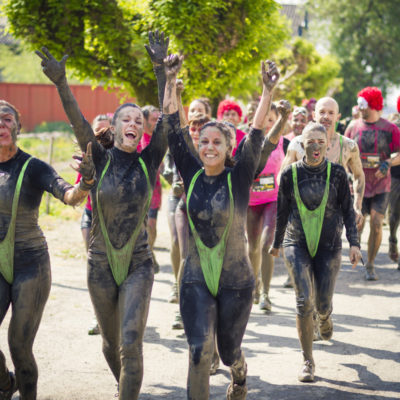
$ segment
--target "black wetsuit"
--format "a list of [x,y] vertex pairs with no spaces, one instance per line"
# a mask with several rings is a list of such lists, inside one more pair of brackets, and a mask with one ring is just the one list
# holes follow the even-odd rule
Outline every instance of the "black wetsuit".
[[[277,223],[273,247],[278,248],[283,246],[293,280],[295,284],[297,312],[300,317],[305,317],[311,314],[313,310],[312,283],[315,279],[316,301],[317,312],[324,317],[330,315],[332,308],[332,298],[337,274],[340,268],[341,262],[342,234],[343,222],[346,228],[346,236],[351,246],[359,246],[353,206],[346,173],[342,166],[332,163],[331,170],[329,192],[317,253],[313,259],[310,255],[307,246],[305,236],[295,198],[293,189],[292,166],[287,167],[282,173],[278,197]],[[325,188],[327,175],[327,161],[316,167],[312,167],[304,163],[304,160],[296,163],[300,196],[303,202],[309,210],[314,210],[320,205]]]
[[[205,246],[212,247],[218,243],[228,223],[230,203],[227,179],[227,174],[231,170],[232,190],[234,202],[234,217],[228,237],[219,285],[219,289],[215,299],[210,293],[205,282],[196,245],[192,234],[190,231],[188,255],[185,262],[180,294],[180,305],[185,331],[190,348],[190,357],[193,368],[197,368],[208,375],[213,349],[214,331],[217,332],[218,351],[224,364],[230,366],[240,359],[241,355],[240,347],[251,309],[254,278],[251,266],[247,255],[245,230],[249,191],[259,159],[261,146],[264,138],[261,130],[252,129],[243,146],[241,156],[233,169],[227,168],[218,176],[207,176],[203,172],[198,178],[187,206],[196,229]],[[178,113],[167,116],[170,126],[168,134],[169,146],[184,183],[186,194],[193,176],[202,166],[201,162],[189,151],[181,131]]]
[[[28,165],[23,178],[17,212],[14,254],[14,278],[12,284],[8,283],[0,273],[0,324],[1,324],[11,303],[12,305],[12,314],[9,327],[9,337],[10,351],[13,361],[18,382],[21,398],[36,398],[38,371],[32,351],[33,344],[50,290],[51,282],[50,263],[46,240],[38,224],[39,207],[43,193],[46,191],[63,201],[65,194],[72,186],[59,177],[52,167],[36,158],[32,158]],[[12,203],[18,177],[23,165],[30,155],[18,149],[16,155],[10,160],[0,163],[0,241],[4,239],[10,223]],[[3,354],[0,350],[0,389],[8,383],[8,372]]]

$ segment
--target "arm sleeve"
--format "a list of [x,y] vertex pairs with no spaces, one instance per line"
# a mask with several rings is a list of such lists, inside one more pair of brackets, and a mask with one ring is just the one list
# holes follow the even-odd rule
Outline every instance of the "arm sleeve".
[[350,191],[348,178],[346,173],[343,167],[338,166],[340,175],[338,191],[338,198],[343,215],[343,220],[346,230],[346,236],[350,246],[355,246],[360,247],[358,238],[358,234],[356,224],[355,214],[353,206],[353,202]]
[[284,237],[288,221],[288,219],[291,209],[291,195],[293,188],[291,171],[291,167],[287,167],[282,174],[280,184],[278,195],[277,206],[277,214],[276,227],[274,237],[273,248],[280,248],[282,244]]
[[240,155],[234,168],[232,173],[235,178],[239,183],[239,187],[249,188],[254,178],[255,172],[260,160],[261,149],[264,138],[261,129],[256,129],[252,127],[249,134],[242,141],[243,143]]
[[73,186],[60,177],[55,170],[51,166],[46,163],[42,161],[37,159],[32,159],[32,168],[30,169],[30,173],[32,180],[39,189],[50,193],[56,198],[64,202],[64,196],[67,191],[73,187]]
[[168,141],[169,147],[174,159],[175,164],[184,181],[185,189],[187,190],[193,175],[203,166],[193,155],[190,151],[183,136],[180,125],[179,112],[176,113],[168,115],[163,115],[163,122],[167,125],[168,133]]
[[277,145],[270,142],[267,137],[266,137],[263,142],[263,146],[261,151],[260,160],[255,173],[255,177],[257,177],[262,171],[267,163],[269,157],[272,152],[276,149]]

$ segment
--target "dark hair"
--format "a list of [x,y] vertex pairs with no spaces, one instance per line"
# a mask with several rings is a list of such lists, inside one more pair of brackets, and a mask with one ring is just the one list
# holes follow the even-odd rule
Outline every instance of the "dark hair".
[[276,103],[274,102],[272,102],[270,107],[270,111],[276,112],[275,113],[278,118],[279,116],[279,114]]
[[109,121],[111,125],[112,119],[112,117],[106,114],[99,114],[93,119],[92,123],[92,127],[96,122],[103,121]]
[[151,113],[160,111],[154,106],[152,105],[147,105],[143,107],[142,106],[142,110],[144,118],[148,121],[148,119]]
[[225,123],[215,121],[211,121],[202,126],[200,130],[200,135],[199,135],[201,138],[202,133],[206,128],[213,127],[217,128],[224,137],[226,141],[228,149],[226,156],[225,162],[225,166],[230,167],[234,167],[235,163],[231,156],[232,149],[231,144],[230,136],[230,132],[228,128]]
[[119,113],[120,113],[123,108],[130,107],[137,108],[141,111],[142,111],[140,107],[134,103],[124,103],[115,110],[111,123],[114,126]]
[[19,112],[13,105],[6,101],[2,99],[0,101],[0,106],[5,106],[11,109],[13,112],[15,116],[16,121],[18,126],[18,132],[21,127],[20,118],[20,114]]

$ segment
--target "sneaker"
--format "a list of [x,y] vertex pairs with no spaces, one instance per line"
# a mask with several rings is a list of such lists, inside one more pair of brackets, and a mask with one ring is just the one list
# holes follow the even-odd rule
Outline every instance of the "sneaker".
[[11,400],[13,395],[17,390],[17,384],[15,375],[11,372],[9,372],[10,380],[10,386],[8,389],[0,390],[0,400]]
[[368,265],[368,264],[366,265],[365,280],[370,281],[376,281],[379,279],[377,273],[376,275],[375,269],[373,265]]
[[175,315],[175,319],[172,325],[172,329],[177,330],[179,330],[184,329],[183,324],[182,318],[180,313],[178,310]]
[[259,304],[260,298],[260,293],[256,291],[254,293],[253,304]]
[[215,375],[219,367],[220,362],[220,358],[218,353],[219,352],[215,351],[214,352],[212,363],[210,369],[210,375]]
[[318,316],[318,314],[316,318],[313,318],[313,324],[314,328],[313,337],[313,341],[318,341],[322,340],[322,339],[319,328]]
[[289,274],[286,280],[283,285],[284,288],[293,288],[293,285],[292,280]]
[[264,293],[261,296],[261,300],[259,304],[259,309],[267,312],[271,312],[272,306],[271,302],[269,298],[268,294]]
[[301,382],[313,382],[314,380],[314,373],[315,367],[312,361],[308,360],[307,360],[305,361],[304,361],[298,375],[298,380]]
[[332,338],[333,332],[333,325],[332,320],[330,315],[328,318],[324,320],[320,318],[319,319],[319,331],[320,335],[323,340],[329,340]]
[[391,241],[389,241],[389,248],[388,253],[389,257],[392,261],[397,262],[399,258],[397,243],[395,243]]
[[99,335],[100,333],[100,331],[98,323],[95,323],[92,328],[91,327],[88,331],[88,335]]
[[175,282],[172,287],[172,290],[169,297],[168,302],[171,303],[177,304],[179,302],[178,297],[178,286],[176,282]]
[[247,392],[247,388],[246,381],[241,385],[231,382],[229,386],[228,387],[226,396],[227,400],[246,400]]

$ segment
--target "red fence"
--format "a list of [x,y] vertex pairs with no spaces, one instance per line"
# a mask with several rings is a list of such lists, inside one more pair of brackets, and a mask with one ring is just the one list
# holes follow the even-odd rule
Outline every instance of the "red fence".
[[[32,131],[35,126],[43,122],[62,121],[68,121],[63,109],[56,87],[54,85],[38,84],[0,83],[0,99],[4,99],[14,105],[21,112],[21,117],[22,129],[27,132]],[[84,116],[90,123],[96,115],[102,113],[113,112],[119,105],[124,94],[117,91],[106,91],[102,87],[98,87],[92,90],[91,86],[83,85],[71,85],[71,90],[75,97]],[[123,101],[134,101],[134,99],[127,97]]]

